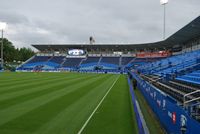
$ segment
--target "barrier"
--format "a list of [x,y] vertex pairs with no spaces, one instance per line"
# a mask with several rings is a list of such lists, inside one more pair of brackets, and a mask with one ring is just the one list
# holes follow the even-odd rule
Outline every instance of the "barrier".
[[161,58],[171,56],[171,53],[168,51],[160,51],[158,52],[141,52],[136,54],[136,57],[139,58],[158,58],[161,57],[159,58],[163,57]]
[[141,118],[140,117],[136,102],[136,99],[133,91],[133,87],[129,78],[128,77],[128,81],[130,92],[133,105],[136,118],[138,128],[139,134],[145,134],[144,128],[142,122]]
[[137,85],[138,88],[142,93],[148,103],[159,120],[161,124],[165,129],[167,133],[172,134],[197,134],[200,129],[200,123],[191,117],[189,115],[182,107],[178,106],[175,101],[172,101],[169,96],[158,89],[141,78],[136,74],[132,72],[129,72],[129,74],[131,74],[133,78],[137,80],[138,84]]

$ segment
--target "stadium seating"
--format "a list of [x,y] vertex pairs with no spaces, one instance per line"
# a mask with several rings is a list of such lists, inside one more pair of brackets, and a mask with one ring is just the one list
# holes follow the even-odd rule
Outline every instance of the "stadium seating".
[[178,80],[187,82],[200,85],[200,71],[194,71],[194,72],[181,76],[177,77],[176,79]]
[[168,58],[155,62],[147,64],[144,65],[137,69],[141,72],[151,74],[155,74],[160,76],[164,74],[171,74],[180,73],[180,72],[188,69],[189,68],[194,68],[199,65],[199,62],[197,60],[200,56],[200,50],[199,50],[192,52],[183,54],[181,55],[175,56]]
[[[101,70],[108,70],[112,72],[113,72],[114,69],[117,73],[118,71],[119,70],[124,70],[124,68],[129,67],[136,65],[144,65],[142,64],[146,63],[146,59],[138,59],[133,57],[129,57],[117,56],[116,57],[112,56],[96,56],[80,57],[76,57],[56,56],[35,56],[30,59],[24,64],[17,68],[17,70],[46,70],[44,71],[53,70],[65,69],[78,70],[76,69],[83,70],[96,70],[97,68]],[[40,69],[37,68],[39,67]]]
[[64,61],[65,57],[63,56],[54,56],[50,61],[50,62],[54,62],[58,64],[62,64]]
[[185,107],[186,102],[192,105],[192,109],[188,109],[188,113],[190,113],[192,117],[198,121],[200,121],[200,107],[194,107],[200,103],[199,97],[200,99],[200,50],[197,50],[192,52],[186,53],[180,55],[174,56],[164,59],[159,60],[155,62],[146,63],[136,68],[138,75],[146,81],[161,91],[165,93],[176,103],[180,106]]
[[105,69],[117,69],[119,66],[119,57],[102,57],[102,58],[98,65],[103,67]]
[[93,70],[95,66],[97,66],[100,59],[100,57],[87,57],[87,58],[83,60],[80,66],[80,69],[83,70]]
[[101,63],[99,64],[103,63],[107,63],[117,65],[119,65],[119,57],[104,57],[101,59]]
[[[152,84],[156,85],[155,86],[174,97],[177,100],[181,102],[183,101],[183,96],[188,93],[194,92],[194,91],[198,90],[200,83],[200,77],[199,64],[198,60],[200,56],[199,50],[193,52],[187,53],[181,55],[175,56],[151,63],[148,63],[137,68],[139,72],[140,72],[145,75],[142,77],[148,81],[158,81]],[[195,94],[189,98],[191,99],[194,97],[199,97],[199,92],[197,95]],[[172,75],[173,77],[168,78],[167,75]]]
[[130,57],[122,57],[121,64],[123,66],[125,66],[135,59],[136,58]]
[[67,68],[75,68],[79,67],[79,66],[81,62],[84,58],[66,58],[64,63],[63,63],[62,67]]
[[47,61],[52,57],[48,56],[36,56],[26,64],[38,62],[46,62]]
[[100,57],[89,57],[83,61],[82,64],[82,65],[85,64],[92,63],[96,63],[96,65],[99,61]]

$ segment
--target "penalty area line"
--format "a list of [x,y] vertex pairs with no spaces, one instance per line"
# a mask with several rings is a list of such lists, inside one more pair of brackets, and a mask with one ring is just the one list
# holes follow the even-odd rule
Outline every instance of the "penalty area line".
[[121,76],[119,75],[109,89],[103,97],[99,103],[89,117],[81,128],[78,132],[77,134],[81,134],[84,129],[87,125],[92,117],[95,113],[106,97],[113,87],[119,78]]

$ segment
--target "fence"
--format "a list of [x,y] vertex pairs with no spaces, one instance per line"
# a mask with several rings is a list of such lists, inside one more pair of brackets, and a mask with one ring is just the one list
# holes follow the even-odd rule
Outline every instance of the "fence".
[[189,116],[189,114],[181,107],[177,105],[176,101],[173,101],[169,96],[150,84],[141,78],[136,74],[132,72],[128,72],[132,75],[133,78],[137,80],[137,86],[138,88],[142,93],[148,103],[159,120],[162,125],[165,129],[167,133],[172,134],[195,134],[199,133],[200,127],[200,123],[196,121],[196,120]]
[[139,134],[145,134],[144,128],[142,122],[141,117],[140,117],[136,102],[135,93],[134,95],[133,87],[129,78],[128,77],[128,82],[130,89],[129,87],[130,91],[132,102],[134,109],[135,114],[137,123]]

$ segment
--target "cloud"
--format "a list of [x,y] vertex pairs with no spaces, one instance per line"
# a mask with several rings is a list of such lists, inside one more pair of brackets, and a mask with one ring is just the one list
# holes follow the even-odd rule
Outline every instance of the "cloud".
[[0,20],[8,23],[9,24],[14,24],[12,25],[16,24],[15,25],[23,23],[29,23],[29,22],[28,18],[21,14],[15,13],[16,12],[10,13],[12,12],[6,12],[1,10],[0,15]]
[[[29,48],[31,44],[40,43],[50,44],[57,43],[88,43],[89,36],[94,36],[97,43],[138,43],[158,41],[162,39],[163,21],[163,7],[159,5],[159,0],[145,0],[141,1],[137,0],[128,0],[124,1],[120,0],[81,0],[83,1],[75,0],[61,0],[57,1],[41,0],[11,0],[13,1],[2,0],[0,7],[0,21],[5,21],[8,23],[8,27],[4,35],[11,40],[15,46],[20,47],[25,46]],[[167,32],[167,36],[169,36],[178,30],[198,16],[200,11],[199,7],[200,1],[198,0],[171,0],[167,7],[167,18],[166,22]]]

